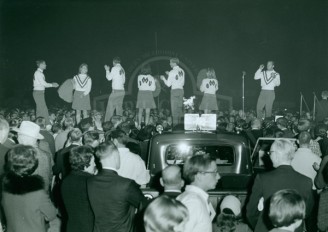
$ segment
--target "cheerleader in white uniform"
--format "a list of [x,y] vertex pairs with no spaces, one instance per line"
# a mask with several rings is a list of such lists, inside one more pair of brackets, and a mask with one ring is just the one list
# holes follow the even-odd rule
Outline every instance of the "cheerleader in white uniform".
[[88,65],[84,63],[80,65],[79,70],[79,74],[75,76],[74,77],[73,79],[74,91],[75,89],[73,99],[72,108],[76,110],[76,123],[78,124],[81,120],[81,110],[83,113],[83,118],[87,118],[88,116],[88,110],[91,110],[90,99],[89,92],[90,94],[92,84],[92,80],[91,79],[88,75]]
[[199,107],[199,109],[204,111],[205,114],[211,113],[212,110],[217,111],[218,109],[217,102],[216,93],[218,89],[218,81],[216,78],[215,72],[213,68],[208,68],[206,73],[207,77],[203,79],[200,87],[200,91],[204,93],[202,101]]
[[150,65],[144,65],[146,66],[142,67],[140,75],[138,77],[138,88],[139,90],[137,98],[137,103],[136,108],[138,108],[139,109],[138,114],[138,124],[140,128],[143,113],[144,109],[146,113],[145,118],[145,125],[148,125],[149,121],[150,113],[150,109],[152,109],[156,108],[156,107],[153,95],[153,91],[155,91],[156,87],[155,80],[153,76],[151,76],[151,69]]

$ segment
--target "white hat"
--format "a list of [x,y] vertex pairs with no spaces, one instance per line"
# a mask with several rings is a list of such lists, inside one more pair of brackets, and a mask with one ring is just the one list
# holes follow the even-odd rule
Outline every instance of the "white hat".
[[32,122],[28,121],[22,121],[22,122],[19,128],[12,129],[20,134],[32,137],[38,139],[44,139],[44,136],[39,133],[40,131],[40,126]]
[[236,197],[232,195],[225,196],[221,203],[220,208],[221,213],[223,210],[223,209],[227,208],[231,210],[235,214],[233,215],[238,216],[241,212],[241,204],[240,200]]

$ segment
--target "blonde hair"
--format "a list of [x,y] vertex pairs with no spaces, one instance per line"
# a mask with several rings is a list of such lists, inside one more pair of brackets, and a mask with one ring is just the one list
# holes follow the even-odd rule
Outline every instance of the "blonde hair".
[[187,220],[189,216],[188,210],[181,202],[167,196],[163,195],[153,201],[147,208],[145,212],[144,217],[145,228],[146,232],[159,232],[157,231],[166,232],[174,232],[183,231],[184,227],[180,229],[182,230],[178,230],[177,227]]

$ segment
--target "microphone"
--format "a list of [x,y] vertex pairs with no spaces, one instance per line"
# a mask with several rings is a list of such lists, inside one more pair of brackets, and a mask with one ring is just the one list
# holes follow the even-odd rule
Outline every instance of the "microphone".
[[246,71],[242,71],[242,77],[243,79],[246,75]]

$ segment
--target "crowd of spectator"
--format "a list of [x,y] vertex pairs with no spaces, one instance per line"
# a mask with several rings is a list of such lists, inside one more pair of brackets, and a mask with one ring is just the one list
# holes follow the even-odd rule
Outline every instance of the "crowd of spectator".
[[[208,196],[207,191],[215,188],[220,176],[216,163],[209,156],[202,154],[195,155],[186,161],[182,170],[174,165],[164,169],[160,181],[164,188],[163,194],[149,204],[140,189],[150,181],[150,176],[146,168],[148,145],[152,136],[163,131],[182,130],[183,124],[173,127],[169,109],[152,110],[147,124],[140,127],[135,109],[125,108],[122,116],[113,116],[110,121],[103,121],[103,112],[91,111],[90,116],[81,120],[77,125],[75,121],[75,111],[61,108],[49,110],[50,125],[41,117],[36,118],[34,109],[0,109],[0,173],[2,177],[2,209],[1,222],[6,231],[79,231],[179,231],[258,231],[292,231],[305,228],[309,231],[328,231],[327,208],[328,158],[328,118],[324,118],[320,121],[315,120],[309,112],[292,112],[285,110],[276,110],[271,118],[259,119],[254,111],[243,112],[243,110],[217,111],[217,133],[228,133],[238,134],[248,139],[251,149],[255,147],[259,137],[280,138],[270,148],[269,154],[274,171],[257,175],[247,206],[246,218],[242,217],[241,201],[232,195],[223,199],[219,213],[207,202]],[[267,227],[264,216],[266,209],[271,220],[271,227]],[[298,147],[291,143],[288,139],[296,139]],[[136,223],[144,215],[144,224]],[[283,208],[287,205],[291,206],[287,209]]]

